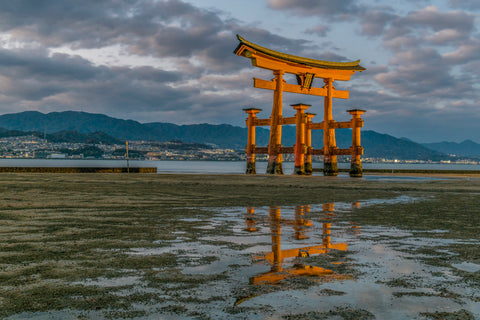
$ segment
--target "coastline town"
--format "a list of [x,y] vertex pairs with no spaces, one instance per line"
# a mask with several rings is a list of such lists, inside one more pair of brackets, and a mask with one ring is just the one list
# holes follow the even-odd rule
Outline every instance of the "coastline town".
[[[55,142],[33,135],[9,137],[0,138],[0,159],[99,159],[112,160],[127,159],[126,143],[103,143],[99,141],[93,141],[89,143]],[[167,142],[147,141],[128,141],[129,159],[148,160],[204,161],[245,161],[245,150],[237,150],[219,147],[213,144],[187,143],[177,140]],[[369,163],[419,163],[471,164],[475,165],[480,164],[478,159],[443,160],[439,161],[414,159],[406,160],[402,159],[374,158],[365,157],[362,162]],[[262,161],[267,161],[267,155],[258,155],[257,160]],[[294,161],[293,155],[285,155],[285,161]],[[313,162],[322,162],[321,156],[313,156]],[[348,162],[348,157],[339,157],[339,162]]]

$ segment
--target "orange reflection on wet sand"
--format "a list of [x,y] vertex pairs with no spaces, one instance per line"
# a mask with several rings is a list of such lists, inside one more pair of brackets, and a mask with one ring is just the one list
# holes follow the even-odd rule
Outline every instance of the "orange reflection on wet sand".
[[[334,215],[334,203],[323,204],[322,242],[323,243],[316,245],[282,250],[281,245],[282,227],[292,227],[294,231],[294,238],[297,240],[308,240],[307,231],[312,231],[313,223],[309,220],[305,218],[305,213],[310,213],[310,206],[295,206],[295,212],[294,219],[285,219],[281,217],[281,207],[270,207],[269,212],[269,222],[271,234],[272,250],[273,251],[253,256],[253,261],[268,261],[271,265],[270,271],[254,276],[250,278],[250,283],[254,285],[269,284],[274,284],[287,278],[307,276],[321,277],[327,281],[351,279],[350,275],[337,274],[332,270],[317,266],[307,265],[302,263],[302,259],[313,255],[326,254],[332,250],[339,250],[343,251],[347,250],[347,243],[331,243],[331,222],[329,221]],[[254,232],[258,231],[256,225],[257,219],[254,207],[249,207],[245,218],[247,231]],[[294,260],[294,263],[286,264],[286,259]]]

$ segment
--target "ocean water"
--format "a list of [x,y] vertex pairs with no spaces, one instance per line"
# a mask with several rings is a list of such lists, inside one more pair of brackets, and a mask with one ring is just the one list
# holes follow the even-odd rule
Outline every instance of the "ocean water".
[[[168,161],[130,160],[128,164],[131,167],[156,167],[158,173],[181,173],[200,174],[204,173],[231,174],[244,174],[246,166],[245,161]],[[0,167],[127,167],[127,160],[75,160],[53,159],[0,159]],[[377,164],[367,163],[363,163],[363,169],[383,169],[394,170],[406,169],[429,170],[480,170],[480,165],[462,164],[404,164],[382,163]],[[284,174],[293,174],[294,162],[283,162]],[[262,174],[266,172],[267,162],[256,162],[256,170],[258,174]],[[338,163],[339,169],[348,169],[351,165],[348,163]],[[322,168],[324,163],[314,163],[313,168]]]

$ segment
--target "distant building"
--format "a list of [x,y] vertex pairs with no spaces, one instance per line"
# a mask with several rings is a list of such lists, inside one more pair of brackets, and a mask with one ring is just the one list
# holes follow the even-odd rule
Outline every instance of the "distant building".
[[66,154],[60,153],[54,153],[49,155],[48,154],[47,159],[66,159]]

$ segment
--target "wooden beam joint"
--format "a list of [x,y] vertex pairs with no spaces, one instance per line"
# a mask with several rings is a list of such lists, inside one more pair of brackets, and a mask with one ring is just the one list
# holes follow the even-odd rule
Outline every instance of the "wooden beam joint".
[[[304,94],[318,96],[327,96],[327,90],[324,88],[320,88],[314,87],[306,88],[300,85],[296,85],[287,83],[284,83],[283,91],[288,92],[300,94]],[[271,81],[263,80],[264,79],[253,78],[254,82],[254,87],[257,88],[271,90],[275,90],[276,85],[275,80]],[[332,97],[335,98],[345,99],[349,99],[349,91],[341,90],[332,90]]]

